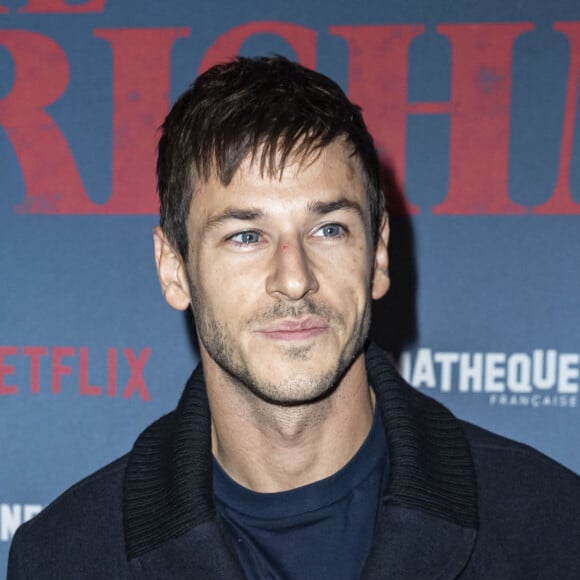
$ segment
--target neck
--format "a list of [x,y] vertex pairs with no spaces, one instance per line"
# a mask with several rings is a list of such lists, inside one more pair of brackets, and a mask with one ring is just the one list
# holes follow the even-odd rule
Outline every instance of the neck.
[[231,384],[231,380],[204,367],[212,418],[212,449],[215,457],[225,471],[240,484],[257,492],[275,492],[288,490],[321,480],[335,473],[349,461],[364,442],[372,423],[374,400],[374,394],[368,385],[362,354],[351,366],[331,395],[317,402],[293,407],[280,406],[265,402],[249,392]]

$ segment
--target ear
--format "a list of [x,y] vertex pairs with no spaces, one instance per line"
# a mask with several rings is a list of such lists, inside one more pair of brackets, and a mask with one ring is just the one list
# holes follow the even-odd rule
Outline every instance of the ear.
[[384,296],[390,287],[390,281],[388,269],[388,251],[389,229],[388,218],[385,212],[382,218],[378,236],[375,247],[373,277],[371,291],[371,295],[374,300],[378,300]]
[[155,262],[160,283],[163,294],[168,304],[172,307],[178,310],[183,310],[187,309],[190,303],[190,298],[189,287],[184,264],[180,255],[169,242],[161,229],[158,225],[153,232]]

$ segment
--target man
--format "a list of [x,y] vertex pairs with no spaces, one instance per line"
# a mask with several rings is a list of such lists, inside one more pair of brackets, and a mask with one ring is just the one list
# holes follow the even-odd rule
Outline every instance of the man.
[[178,100],[163,125],[158,164],[161,224],[154,232],[155,258],[162,289],[169,306],[194,313],[201,363],[187,384],[177,409],[148,428],[127,455],[73,487],[15,535],[9,565],[9,579],[51,578],[284,578],[313,579],[400,578],[571,579],[580,577],[580,481],[574,474],[531,449],[458,421],[444,407],[407,386],[379,348],[365,345],[370,323],[371,300],[381,298],[389,288],[387,247],[388,233],[377,154],[359,111],[330,79],[279,57],[237,60],[210,69]]

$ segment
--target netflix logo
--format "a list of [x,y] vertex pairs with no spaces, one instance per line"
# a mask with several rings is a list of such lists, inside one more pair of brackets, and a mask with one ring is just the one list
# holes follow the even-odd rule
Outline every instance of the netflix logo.
[[[282,21],[254,21],[241,24],[218,35],[198,57],[199,72],[238,53],[243,44],[254,35],[271,34],[285,40],[301,63],[313,69],[317,66],[317,47],[324,38],[341,38],[347,48],[345,62],[336,64],[348,70],[347,91],[353,101],[360,104],[383,159],[393,165],[397,176],[405,176],[408,120],[411,116],[442,116],[449,121],[449,139],[443,145],[448,153],[447,190],[444,199],[430,210],[434,215],[470,215],[559,214],[580,215],[580,203],[574,199],[570,187],[573,142],[576,128],[580,71],[580,21],[553,22],[550,26],[568,46],[565,97],[560,105],[559,154],[549,169],[556,177],[540,204],[529,207],[510,199],[509,188],[513,63],[517,44],[524,36],[536,34],[535,22],[438,23],[434,32],[449,45],[450,96],[446,101],[412,100],[408,99],[410,51],[413,43],[427,33],[424,24],[333,25],[331,21],[323,30]],[[97,55],[112,54],[110,75],[93,81],[111,84],[111,183],[105,203],[95,203],[87,190],[64,128],[49,110],[78,81],[71,72],[70,56],[56,38],[42,32],[23,29],[0,29],[0,46],[8,52],[14,65],[14,81],[0,101],[0,122],[17,156],[24,184],[24,197],[14,210],[24,214],[157,214],[158,208],[154,183],[154,157],[157,129],[169,108],[172,56],[182,40],[195,34],[191,27],[92,28],[90,54],[74,55],[89,61]],[[100,13],[106,10],[106,0],[91,0],[70,5],[64,0],[30,0],[18,9],[10,10],[0,2],[0,21],[3,15]],[[419,213],[419,209],[408,202],[403,208],[410,213]]]
[[44,507],[39,504],[14,504],[0,503],[0,542],[9,542],[20,525],[28,521],[38,514]]
[[[85,347],[61,346],[0,346],[0,397],[28,393],[35,395],[41,392],[59,396],[63,391],[73,392],[81,396],[98,396],[134,398],[149,402],[151,398],[144,376],[144,369],[151,352],[151,348],[145,348],[136,353],[132,348],[109,348],[104,351],[94,352]],[[92,375],[106,376],[106,380],[99,384],[91,379]],[[128,379],[121,384],[118,379],[121,369],[124,375],[128,373]]]

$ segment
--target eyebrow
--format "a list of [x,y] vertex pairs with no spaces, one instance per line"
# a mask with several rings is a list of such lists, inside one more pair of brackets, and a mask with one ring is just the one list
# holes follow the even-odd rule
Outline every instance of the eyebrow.
[[364,221],[364,211],[360,204],[351,200],[344,198],[339,199],[339,200],[327,202],[318,201],[309,203],[308,206],[309,211],[318,215],[323,215],[344,209],[350,210],[356,212]]
[[[229,220],[252,221],[263,219],[265,215],[264,211],[258,208],[253,207],[247,208],[241,208],[229,207],[219,214],[208,219],[204,229],[207,231],[216,227]],[[346,209],[354,212],[364,219],[364,212],[360,204],[345,198],[341,198],[338,200],[327,202],[320,201],[310,202],[307,207],[309,212],[318,215],[325,215],[339,210]]]
[[258,220],[264,217],[264,212],[258,208],[250,208],[240,209],[242,208],[229,207],[219,214],[208,219],[205,225],[205,230],[209,230],[220,225],[224,222],[232,219],[236,220],[249,221]]

